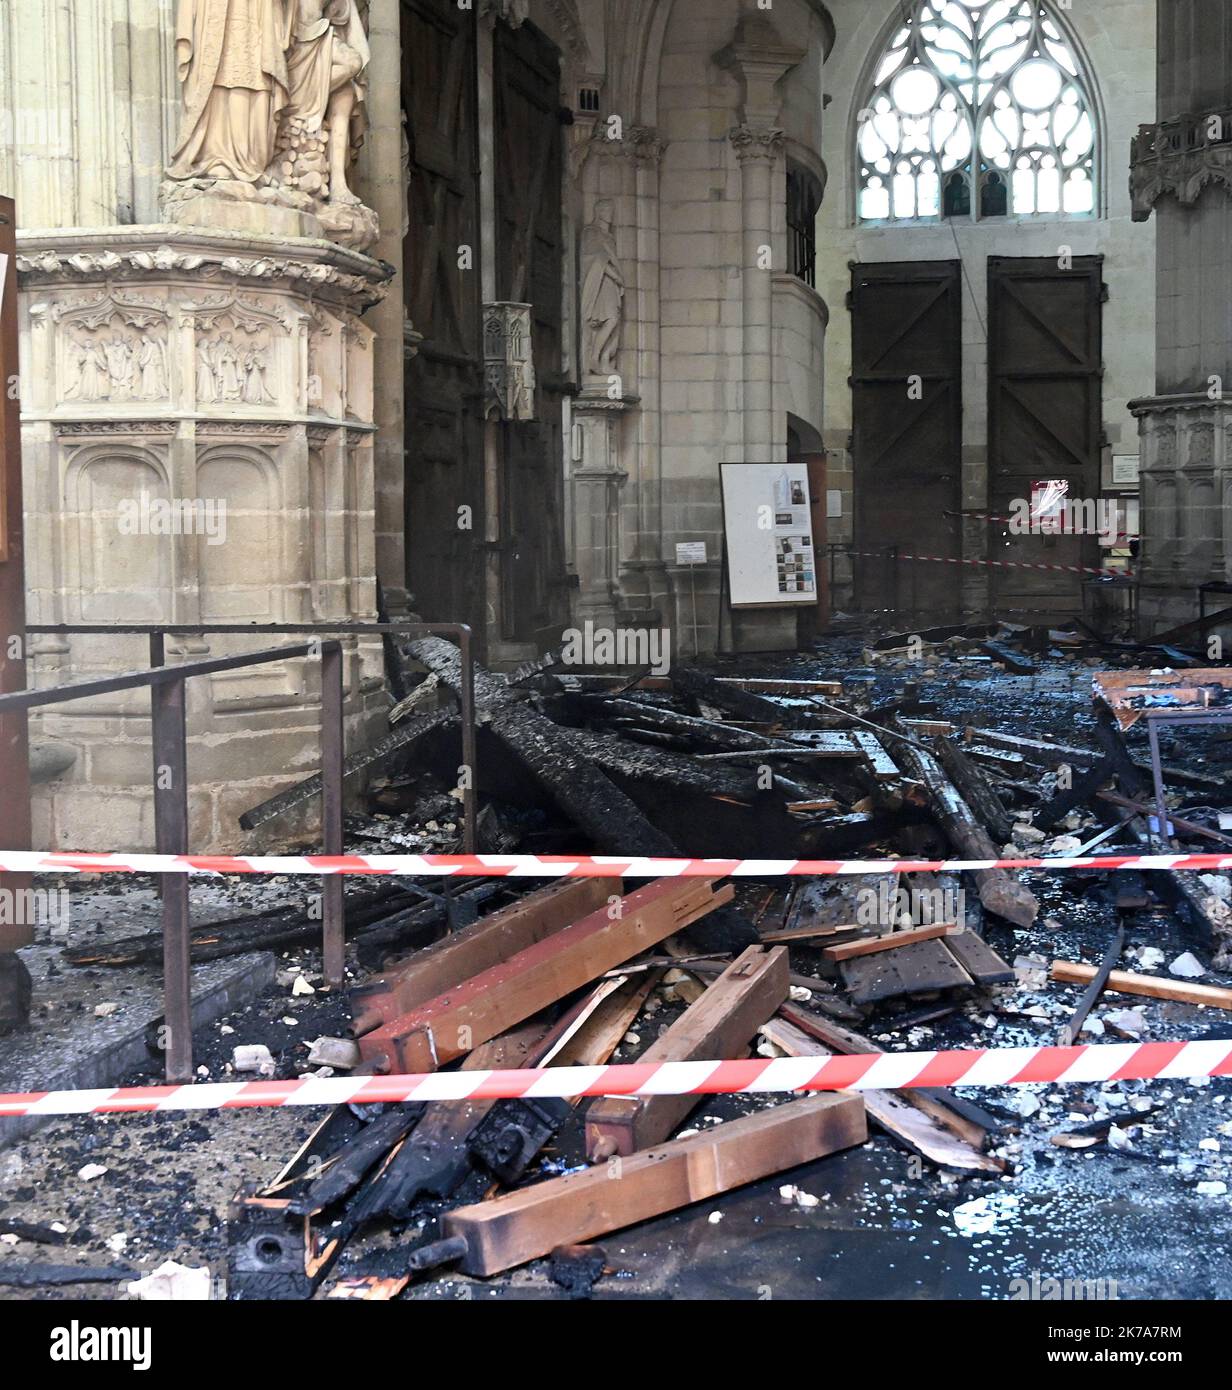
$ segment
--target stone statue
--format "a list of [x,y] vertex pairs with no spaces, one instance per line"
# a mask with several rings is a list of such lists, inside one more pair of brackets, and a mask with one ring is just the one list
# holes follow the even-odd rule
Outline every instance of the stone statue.
[[180,138],[167,173],[174,180],[205,178],[256,184],[265,179],[274,151],[280,115],[288,101],[287,53],[294,14],[294,0],[179,0],[175,38],[177,69],[182,86],[183,105]]
[[288,118],[299,123],[307,134],[324,133],[327,142],[328,202],[355,205],[361,201],[350,191],[347,178],[353,145],[357,147],[364,131],[365,77],[371,55],[366,34],[354,0],[297,0],[297,16],[287,65],[290,95]]
[[[175,49],[184,102],[180,138],[162,191],[167,219],[217,223],[219,198],[246,204],[248,211],[228,213],[224,225],[283,235],[327,236],[354,249],[366,250],[379,236],[378,218],[350,190],[347,173],[365,128],[366,73],[371,56],[357,0],[179,0]],[[197,206],[202,198],[214,206]]]
[[615,372],[626,283],[617,253],[613,228],[613,204],[606,199],[596,203],[593,220],[583,229],[581,241],[582,278],[581,299],[582,351],[583,374],[593,377],[607,377]]

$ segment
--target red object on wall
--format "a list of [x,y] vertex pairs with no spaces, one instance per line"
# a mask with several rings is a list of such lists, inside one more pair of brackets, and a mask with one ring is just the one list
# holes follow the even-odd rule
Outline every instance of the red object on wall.
[[[25,626],[22,515],[20,408],[16,387],[18,376],[17,293],[14,203],[0,197],[0,255],[3,259],[3,298],[0,307],[0,694],[25,688]],[[0,716],[0,849],[28,848],[30,844],[30,810],[27,721],[25,713]],[[12,950],[32,940],[30,927],[8,924],[0,917],[0,951]],[[3,888],[14,891],[27,885],[28,879],[7,878]]]

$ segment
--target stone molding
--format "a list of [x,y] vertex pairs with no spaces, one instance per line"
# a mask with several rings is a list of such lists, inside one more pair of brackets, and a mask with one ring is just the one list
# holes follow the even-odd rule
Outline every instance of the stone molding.
[[1193,206],[1208,185],[1222,184],[1226,192],[1232,192],[1232,139],[1216,142],[1210,140],[1207,132],[1212,123],[1216,123],[1220,131],[1232,136],[1232,112],[1222,111],[1203,114],[1184,114],[1158,123],[1141,125],[1131,144],[1131,167],[1130,184],[1133,221],[1146,221],[1160,197],[1173,195],[1182,206]]
[[166,282],[168,278],[201,282],[202,286],[233,286],[236,282],[265,287],[280,285],[327,299],[358,315],[384,298],[393,273],[384,263],[321,240],[288,241],[280,238],[260,238],[164,224],[133,228],[31,230],[19,233],[17,267],[23,289],[105,279],[110,283]]

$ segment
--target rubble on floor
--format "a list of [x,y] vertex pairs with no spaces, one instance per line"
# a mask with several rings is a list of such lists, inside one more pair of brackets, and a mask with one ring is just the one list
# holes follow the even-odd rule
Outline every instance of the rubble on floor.
[[[1079,870],[1062,874],[985,869],[966,874],[910,872],[809,879],[512,880],[346,884],[350,988],[345,998],[325,990],[312,951],[320,926],[293,897],[275,904],[246,884],[251,908],[194,930],[193,960],[257,949],[280,951],[282,964],[262,1028],[218,1024],[203,1073],[274,1076],[660,1061],[1221,1036],[1232,993],[1215,975],[1228,966],[1232,889],[1227,874]],[[1074,632],[989,625],[852,639],[799,675],[677,668],[668,678],[582,674],[541,661],[507,679],[479,669],[480,850],[496,853],[624,853],[704,856],[988,859],[1134,852],[1158,836],[1139,739],[1091,699],[1091,669],[1201,666],[1178,649],[1103,643]],[[933,1175],[952,1237],[976,1241],[1020,1218],[1014,1186],[1099,1154],[1158,1167],[1206,1203],[1227,1193],[1232,1137],[1222,1084],[1112,1082],[828,1095],[788,1101],[749,1095],[340,1106],[286,1145],[276,1177],[250,1163],[228,1210],[226,1297],[389,1299],[493,1279],[537,1261],[560,1297],[600,1295],[623,1276],[619,1232],[690,1207],[716,1233],[735,1191],[748,1185],[802,1221],[840,1206],[824,1176],[874,1133]],[[460,849],[462,802],[456,789],[458,650],[431,638],[409,646],[427,678],[401,704],[396,746],[385,740],[364,812],[348,817],[348,846],[366,852],[448,852]],[[1232,803],[1217,753],[1188,734],[1169,741],[1169,817],[1178,847],[1210,848]],[[145,1297],[202,1297],[201,1259],[187,1246],[156,1252],[178,1262],[122,1274]],[[63,959],[99,972],[150,962],[160,942],[154,932],[71,944]],[[7,1282],[34,1278],[30,1250],[62,1233],[6,1210],[0,1186],[0,1239],[25,1252]],[[1043,688],[1064,692],[1071,717],[1032,724],[1030,706]],[[297,1027],[294,1046],[277,1044],[278,1009]],[[1204,1134],[1193,1136],[1197,1100],[1205,1098]]]

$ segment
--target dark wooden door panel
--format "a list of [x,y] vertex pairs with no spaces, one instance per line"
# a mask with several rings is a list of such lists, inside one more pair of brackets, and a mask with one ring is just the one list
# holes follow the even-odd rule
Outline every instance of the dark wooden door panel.
[[[483,632],[483,550],[484,518],[480,267],[478,263],[478,169],[474,11],[460,9],[452,0],[402,0],[403,89],[409,151],[409,230],[404,246],[406,310],[414,328],[425,336],[406,370],[406,523],[408,583],[414,610],[428,621],[466,621]],[[459,268],[459,246],[471,245],[475,259],[470,270]]]
[[529,22],[515,30],[498,23],[495,35],[495,132],[496,136],[497,298],[532,304],[532,341],[536,376],[535,421],[503,425],[502,528],[501,578],[506,640],[544,645],[559,641],[567,612],[563,534],[562,400],[564,383],[561,372],[563,246],[561,200],[563,142],[560,122],[559,55],[554,45]]
[[[1075,258],[1072,268],[1061,269],[1054,258],[991,258],[988,265],[989,335],[989,511],[1006,516],[1016,502],[1030,503],[1033,485],[1048,480],[1065,481],[1072,499],[1097,499],[1102,428],[1102,257]],[[1082,611],[1080,573],[1023,569],[991,570],[994,610],[1003,614],[1042,618]],[[1025,564],[1099,566],[1100,550],[1096,538],[1072,535],[1014,535],[1003,525],[991,524],[993,558]]]
[[959,262],[863,263],[853,267],[852,310],[853,356],[853,451],[856,550],[878,554],[855,561],[857,602],[864,609],[895,609],[935,618],[954,616],[959,607],[960,579],[957,565],[881,558],[890,547],[903,553],[958,558],[960,541],[959,510],[961,498],[961,283]]

